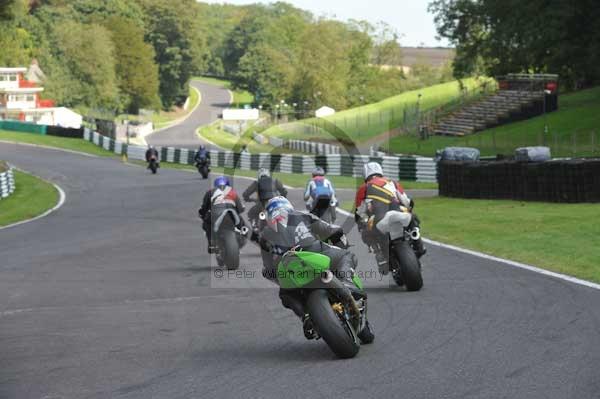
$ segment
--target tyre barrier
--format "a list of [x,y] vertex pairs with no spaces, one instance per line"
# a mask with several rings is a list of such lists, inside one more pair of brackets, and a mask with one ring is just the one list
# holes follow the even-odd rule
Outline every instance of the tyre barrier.
[[13,169],[9,166],[8,170],[4,171],[5,172],[0,173],[0,200],[7,198],[14,193],[16,186],[14,176]]
[[[334,176],[343,176],[362,177],[364,164],[372,161],[381,162],[385,175],[391,178],[400,180],[426,182],[436,182],[437,172],[437,163],[431,158],[408,157],[348,155],[343,154],[311,155],[273,154],[266,153],[252,154],[245,152],[239,153],[210,150],[212,166],[231,168],[239,168],[245,170],[257,170],[264,167],[274,172],[302,174],[311,174],[313,169],[317,166],[323,167],[328,174]],[[129,159],[145,161],[146,147],[126,144],[85,129],[84,134],[84,139],[118,155],[126,155]],[[195,152],[192,150],[169,147],[156,147],[162,161],[188,165],[193,165]]]
[[566,203],[600,202],[600,159],[575,159],[571,160],[557,160],[534,163],[528,163],[512,161],[468,162],[440,161],[438,171],[439,192],[441,196],[460,198],[481,199],[496,199]]

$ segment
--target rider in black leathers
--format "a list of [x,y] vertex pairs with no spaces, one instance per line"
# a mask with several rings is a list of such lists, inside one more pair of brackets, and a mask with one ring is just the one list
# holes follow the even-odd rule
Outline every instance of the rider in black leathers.
[[258,201],[248,212],[248,220],[258,220],[259,215],[269,200],[275,197],[280,196],[287,197],[288,191],[278,179],[271,177],[269,169],[261,168],[258,172],[257,180],[252,183],[243,193],[242,195],[245,202],[250,202],[252,194],[257,193]]
[[159,154],[155,147],[151,146],[150,146],[146,152],[145,155],[146,162],[150,162],[150,160],[152,156],[155,156],[158,161],[159,155]]
[[[352,280],[357,264],[356,256],[346,249],[347,245],[343,229],[338,226],[326,223],[314,215],[294,210],[288,200],[283,197],[276,197],[267,203],[267,226],[263,231],[260,242],[263,265],[263,276],[272,281],[277,281],[277,266],[282,255],[294,247],[299,247],[308,251],[321,253],[331,258],[331,270],[349,289],[355,297],[366,297],[366,294],[355,286]],[[287,290],[281,289],[279,295],[283,306],[290,309],[301,318],[305,317],[305,312],[296,290]],[[277,221],[282,213],[281,208],[285,214],[285,222]],[[330,240],[335,246],[322,242]],[[274,212],[279,216],[275,218],[270,217]]]

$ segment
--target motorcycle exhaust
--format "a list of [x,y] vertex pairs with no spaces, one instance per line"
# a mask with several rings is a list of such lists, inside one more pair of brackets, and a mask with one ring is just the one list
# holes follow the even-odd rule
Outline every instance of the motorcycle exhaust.
[[411,238],[411,239],[416,241],[420,239],[421,238],[420,229],[417,227],[415,227],[411,232],[410,230],[409,234]]
[[266,214],[265,212],[260,212],[259,217],[259,219],[264,221],[265,220],[267,219]]
[[332,282],[334,276],[332,272],[328,270],[328,271],[323,272],[321,276],[321,280],[324,284],[328,284]]
[[240,229],[240,233],[244,236],[247,236],[249,232],[249,231],[248,227],[244,226]]

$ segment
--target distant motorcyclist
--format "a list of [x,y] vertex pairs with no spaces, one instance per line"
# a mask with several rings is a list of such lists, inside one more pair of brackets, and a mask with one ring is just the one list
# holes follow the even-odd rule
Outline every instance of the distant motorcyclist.
[[[391,210],[400,210],[401,206],[412,212],[415,203],[408,197],[400,183],[384,177],[383,170],[380,164],[376,162],[370,162],[364,165],[363,173],[365,181],[361,186],[358,191],[355,198],[355,217],[364,242],[370,247],[374,240],[379,240],[383,247],[385,253],[388,246],[387,240],[380,240],[376,235],[368,233],[362,221],[371,216],[374,216],[373,224],[376,224],[385,217],[386,213]],[[427,252],[420,238],[414,241],[416,254],[419,258]],[[385,268],[387,261],[384,254],[376,254],[377,259],[380,269]],[[413,213],[413,217],[409,228],[419,227],[420,222],[417,216]]]
[[[324,222],[312,214],[296,211],[290,202],[284,197],[274,197],[266,205],[267,226],[263,232],[260,242],[263,265],[263,276],[277,284],[277,267],[282,255],[293,248],[301,248],[308,251],[320,253],[331,258],[331,270],[356,298],[366,297],[365,293],[354,284],[352,280],[357,264],[356,256],[351,252],[343,248],[347,247],[346,237],[341,227]],[[288,290],[280,289],[279,295],[284,307],[290,309],[303,320],[305,335],[311,328],[305,310],[296,290]],[[337,246],[330,245],[322,241],[328,240]]]
[[248,212],[248,218],[254,221],[258,220],[260,212],[263,210],[267,202],[271,199],[278,196],[287,197],[288,191],[278,179],[272,177],[270,171],[265,168],[260,168],[257,174],[257,180],[252,183],[243,193],[243,198],[245,202],[252,202],[251,196],[256,192],[258,201]]
[[[312,178],[307,184],[304,195],[304,200],[309,211],[319,217],[323,216],[318,212],[322,212],[320,208],[334,207],[337,205],[337,201],[333,184],[325,176],[325,170],[321,167],[316,167],[312,173]],[[335,210],[331,211],[332,221],[335,221]],[[321,206],[324,201],[325,205]]]
[[210,156],[210,152],[208,151],[204,145],[200,145],[194,156],[194,161],[198,164],[202,164],[207,163],[210,165],[211,158]]
[[154,146],[149,146],[145,154],[145,156],[146,162],[150,162],[150,160],[154,157],[158,162],[159,158],[159,154],[157,150]]
[[151,169],[154,174],[159,166],[159,154],[157,150],[154,146],[149,146],[145,154],[145,158],[148,165],[147,169]]
[[212,232],[212,225],[213,207],[222,206],[235,209],[240,217],[240,223],[236,227],[241,229],[245,224],[241,215],[245,209],[236,191],[231,185],[229,178],[222,176],[216,178],[214,182],[214,187],[206,192],[204,196],[202,206],[198,212],[200,217],[203,221],[203,228],[206,234],[208,245],[208,252],[212,253],[214,248],[211,240]]

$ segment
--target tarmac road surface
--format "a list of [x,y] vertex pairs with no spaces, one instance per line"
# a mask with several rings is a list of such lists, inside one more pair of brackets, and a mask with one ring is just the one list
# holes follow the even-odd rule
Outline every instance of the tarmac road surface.
[[[259,249],[249,243],[242,251],[242,275],[219,276],[209,255],[196,212],[209,183],[194,173],[163,168],[154,176],[143,168],[124,164],[115,159],[92,158],[51,150],[0,143],[0,158],[61,185],[67,196],[65,205],[45,219],[0,231],[0,398],[272,398],[483,398],[598,399],[600,391],[600,291],[444,249],[430,248],[423,265],[425,285],[422,291],[409,294],[373,273],[374,262],[354,230],[350,234],[369,295],[369,316],[377,337],[373,345],[363,346],[356,359],[337,361],[322,341],[305,341],[299,320],[280,305],[275,288],[261,278]],[[292,201],[301,206],[299,190],[292,192]],[[250,181],[241,179],[235,183],[241,191]]]
[[211,123],[218,119],[224,109],[228,107],[231,101],[231,95],[229,91],[223,87],[192,80],[190,84],[201,92],[201,101],[197,108],[182,122],[171,127],[156,132],[146,137],[145,139],[147,143],[154,146],[187,148],[190,149],[197,149],[199,145],[203,143],[210,149],[218,149],[211,144],[200,139],[195,131],[200,127]]

